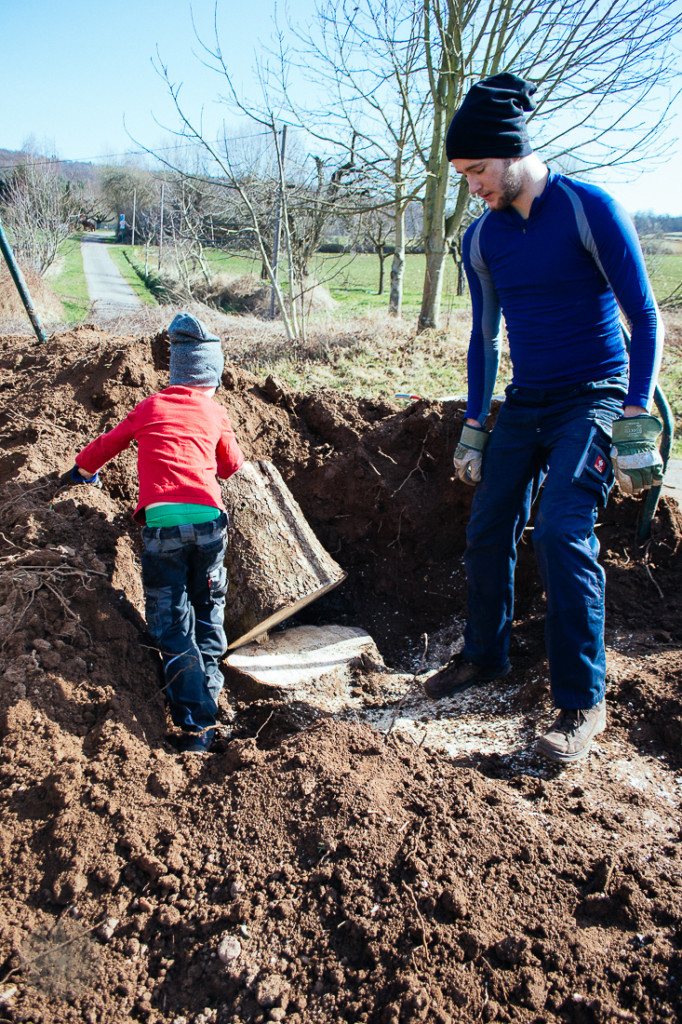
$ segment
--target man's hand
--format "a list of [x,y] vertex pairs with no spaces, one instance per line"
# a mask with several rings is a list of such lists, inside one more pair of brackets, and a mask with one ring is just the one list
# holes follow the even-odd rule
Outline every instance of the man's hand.
[[489,439],[489,432],[483,428],[469,425],[465,423],[462,428],[462,434],[454,455],[454,464],[457,478],[468,485],[475,486],[481,479],[483,453]]
[[615,476],[623,492],[632,495],[659,485],[663,478],[663,461],[657,446],[657,441],[663,426],[656,416],[644,413],[639,415],[620,418],[613,422],[611,458]]

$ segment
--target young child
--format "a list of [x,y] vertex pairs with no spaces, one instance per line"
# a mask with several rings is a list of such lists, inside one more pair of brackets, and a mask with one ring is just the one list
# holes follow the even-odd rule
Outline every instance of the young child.
[[220,339],[208,332],[203,322],[183,311],[170,324],[170,386],[140,402],[119,425],[95,439],[77,454],[71,476],[75,483],[97,483],[99,469],[136,439],[139,497],[133,518],[143,525],[142,577],[145,591],[147,625],[162,654],[166,695],[173,723],[182,730],[178,745],[184,752],[207,753],[214,736],[218,697],[224,681],[218,664],[227,647],[223,618],[227,583],[224,562],[228,523],[217,476],[227,480],[245,461],[225,410],[212,400],[221,380],[224,363]]

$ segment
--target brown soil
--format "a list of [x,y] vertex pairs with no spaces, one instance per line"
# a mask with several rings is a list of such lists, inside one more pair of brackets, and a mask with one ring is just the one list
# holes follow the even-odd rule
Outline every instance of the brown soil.
[[[167,384],[166,338],[114,338],[85,327],[41,345],[25,338],[1,338],[0,575],[0,1021],[210,1024],[287,1020],[290,1024],[508,1021],[549,1022],[676,1021],[682,1016],[682,868],[679,814],[682,793],[681,530],[677,506],[663,499],[646,550],[635,546],[638,502],[613,498],[598,528],[608,579],[609,728],[586,763],[563,772],[546,767],[531,752],[539,715],[549,711],[542,637],[542,597],[529,545],[521,550],[513,675],[486,692],[487,724],[471,731],[483,695],[437,709],[412,698],[414,720],[437,717],[459,735],[459,753],[415,743],[406,731],[373,728],[370,713],[396,707],[394,673],[415,673],[427,634],[455,644],[465,605],[461,559],[471,492],[450,479],[451,456],[462,411],[455,403],[418,402],[407,408],[325,392],[299,394],[231,367],[220,395],[248,457],[270,459],[284,476],[319,538],[349,574],[344,585],[308,609],[305,621],[357,624],[372,633],[389,668],[359,663],[354,682],[368,715],[294,714],[281,699],[239,700],[228,674],[221,709],[226,733],[208,758],[176,755],[167,744],[157,656],[145,635],[137,529],[129,517],[136,493],[134,453],[125,453],[105,470],[103,490],[59,484],[78,449],[147,394]],[[525,731],[526,746],[512,751],[486,740],[500,715],[515,715]]]

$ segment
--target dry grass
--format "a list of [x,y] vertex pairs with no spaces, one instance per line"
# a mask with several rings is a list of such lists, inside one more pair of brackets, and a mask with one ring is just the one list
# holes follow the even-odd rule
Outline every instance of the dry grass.
[[461,394],[464,389],[469,320],[466,314],[456,313],[445,320],[442,328],[417,335],[415,323],[374,314],[345,319],[333,314],[318,315],[310,323],[306,339],[293,344],[287,340],[279,323],[259,321],[252,317],[232,318],[226,338],[228,358],[260,377],[272,374],[296,390],[307,390],[320,387],[333,387],[357,396],[393,398],[396,393],[405,391],[432,397],[455,393]]
[[[165,329],[181,307],[204,321],[208,328],[223,339],[227,361],[245,368],[263,380],[270,373],[298,391],[330,386],[357,396],[392,399],[399,392],[433,397],[466,393],[466,355],[470,325],[470,313],[459,309],[443,317],[440,329],[417,334],[415,322],[373,313],[350,318],[338,312],[316,312],[309,320],[306,341],[289,342],[281,322],[250,313],[227,314],[197,301],[182,304],[147,307],[96,322],[98,327],[116,336],[151,337]],[[666,342],[660,383],[677,418],[682,418],[682,312],[665,312]],[[0,335],[31,336],[33,331],[24,310],[11,309],[0,304]],[[504,350],[496,390],[501,393],[511,374],[509,358]],[[74,329],[64,322],[44,320],[47,329],[56,336]]]
[[682,311],[664,311],[663,316],[666,334],[665,341],[666,348],[676,350],[676,352],[682,355]]
[[[201,281],[194,285],[193,292],[197,299],[216,309],[230,313],[250,313],[262,319],[269,318],[271,303],[271,288],[269,282],[250,274],[235,276],[224,272],[214,276],[210,282]],[[311,280],[310,285],[304,299],[304,305],[307,315],[334,310],[338,305],[325,287]]]
[[237,277],[224,273],[216,274],[209,282],[202,281],[195,284],[193,292],[197,299],[214,308],[235,313],[252,313],[259,316],[267,316],[270,300],[270,289],[267,282],[252,275],[244,275]]
[[[55,323],[63,320],[65,314],[63,305],[47,282],[36,274],[28,271],[23,271],[35,310],[43,323]],[[18,325],[28,325],[28,333],[32,333],[32,328],[20,296],[6,266],[0,262],[0,321],[3,327],[6,322]]]

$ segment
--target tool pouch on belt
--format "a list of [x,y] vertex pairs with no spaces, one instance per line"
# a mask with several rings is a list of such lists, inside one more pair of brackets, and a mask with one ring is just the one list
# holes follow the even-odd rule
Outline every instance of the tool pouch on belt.
[[609,453],[610,440],[603,430],[597,426],[593,426],[586,445],[572,478],[572,483],[593,493],[598,497],[601,505],[605,505],[614,481],[614,476]]

